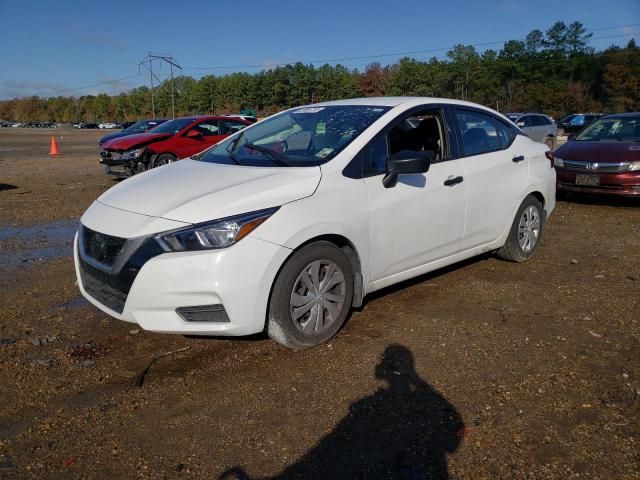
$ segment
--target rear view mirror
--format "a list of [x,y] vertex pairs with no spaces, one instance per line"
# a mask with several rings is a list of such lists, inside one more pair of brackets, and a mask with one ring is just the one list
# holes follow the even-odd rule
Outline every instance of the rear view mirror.
[[517,122],[517,126],[519,127],[523,127],[525,126],[525,122],[523,121],[519,121],[521,122]]
[[386,188],[392,188],[397,184],[399,175],[407,175],[412,174],[425,173],[429,170],[431,162],[435,156],[435,152],[431,151],[418,151],[404,150],[393,154],[387,163],[387,172],[383,179],[383,186]]

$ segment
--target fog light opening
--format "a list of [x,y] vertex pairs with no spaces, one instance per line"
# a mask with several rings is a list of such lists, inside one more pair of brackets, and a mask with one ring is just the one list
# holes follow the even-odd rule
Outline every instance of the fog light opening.
[[225,309],[223,305],[219,304],[215,304],[211,305],[191,306],[176,308],[176,312],[184,321],[189,322],[225,323],[229,323],[230,321]]

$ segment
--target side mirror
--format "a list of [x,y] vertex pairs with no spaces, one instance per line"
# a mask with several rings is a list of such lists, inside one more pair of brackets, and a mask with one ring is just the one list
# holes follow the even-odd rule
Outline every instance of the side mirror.
[[187,131],[186,137],[189,138],[199,138],[203,136],[203,134],[199,131],[193,129],[188,132]]
[[404,150],[393,154],[387,163],[387,172],[382,181],[385,188],[392,188],[397,184],[399,175],[403,175],[425,173],[429,170],[431,163],[435,155],[434,151],[416,151]]

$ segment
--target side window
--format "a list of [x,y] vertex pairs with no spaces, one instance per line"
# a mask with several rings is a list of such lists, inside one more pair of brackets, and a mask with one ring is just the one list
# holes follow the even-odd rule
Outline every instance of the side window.
[[380,135],[364,150],[364,159],[365,171],[367,171],[369,175],[374,175],[381,174],[386,172],[386,163],[389,157],[387,135]]
[[541,124],[545,126],[552,125],[552,122],[548,117],[544,116],[540,116]]
[[532,122],[532,126],[543,126],[544,124],[541,117],[537,115],[533,115],[532,117],[531,115]]
[[220,132],[219,123],[217,120],[207,121],[198,124],[191,129],[200,132],[204,136],[211,136],[220,135],[219,130]]
[[380,135],[371,142],[363,151],[363,158],[365,175],[370,176],[385,173],[387,159],[396,153],[404,150],[419,151],[431,151],[435,152],[434,162],[449,158],[448,147],[445,141],[443,118],[440,109],[430,109],[413,113],[409,116],[402,118],[385,134]]
[[220,123],[222,123],[222,130],[221,134],[230,135],[237,132],[237,131],[241,130],[247,126],[243,123],[232,120],[224,120]]
[[522,117],[518,120],[519,125],[520,123],[524,123],[523,127],[521,128],[525,128],[534,126],[534,124],[532,120],[532,116],[531,115],[527,115]]
[[508,148],[516,134],[514,130],[504,123],[491,115],[470,110],[456,109],[456,116],[462,137],[462,145],[464,156],[471,156],[494,151]]

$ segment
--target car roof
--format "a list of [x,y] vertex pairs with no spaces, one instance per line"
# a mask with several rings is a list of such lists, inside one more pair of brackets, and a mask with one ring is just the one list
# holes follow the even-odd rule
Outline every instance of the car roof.
[[488,108],[475,103],[446,98],[431,97],[397,96],[398,97],[369,97],[348,99],[316,103],[306,106],[347,106],[351,105],[374,106],[379,106],[396,107],[405,104],[412,104],[419,105],[425,103],[443,103],[466,106],[479,107],[489,110]]
[[218,119],[225,120],[229,118],[230,117],[226,117],[223,115],[197,115],[193,116],[178,117],[175,119],[183,119],[193,121],[212,119]]
[[532,115],[536,115],[548,117],[548,115],[543,113],[537,112],[519,112],[517,113],[507,113],[504,115],[509,116],[517,116]]
[[640,116],[640,112],[626,112],[622,113],[619,113],[606,115],[607,118],[612,117],[633,117]]

